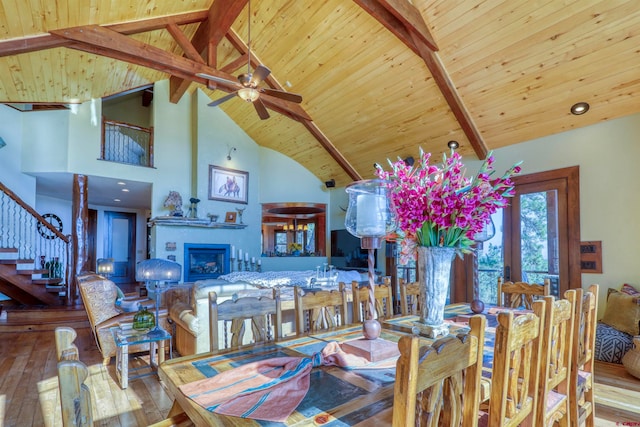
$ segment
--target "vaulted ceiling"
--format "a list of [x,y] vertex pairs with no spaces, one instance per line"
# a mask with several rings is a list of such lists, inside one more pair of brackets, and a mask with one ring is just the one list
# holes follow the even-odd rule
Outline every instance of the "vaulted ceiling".
[[[207,0],[147,0],[143,2],[62,0],[46,1],[0,0],[0,103],[73,103],[104,97],[170,77],[172,102],[199,87],[215,100],[235,87],[196,76],[202,72],[232,81],[247,69],[248,10],[251,6],[251,55],[253,67],[263,63],[273,71],[263,86],[302,94],[303,103],[295,104],[262,94],[261,98],[272,117],[261,121],[252,105],[236,98],[221,104],[221,108],[258,143],[295,159],[324,181],[334,178],[339,186],[356,179],[373,177],[373,163],[418,154],[418,146],[437,155],[445,151],[448,140],[458,140],[462,155],[484,158],[489,150],[635,113],[640,112],[640,3],[632,1],[586,0],[578,2],[515,0],[352,0],[300,1],[293,0]],[[571,104],[586,100],[592,108],[582,116],[570,115]]]

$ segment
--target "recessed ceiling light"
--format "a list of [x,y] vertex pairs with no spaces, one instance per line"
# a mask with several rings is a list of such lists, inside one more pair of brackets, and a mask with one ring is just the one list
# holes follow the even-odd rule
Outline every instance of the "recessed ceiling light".
[[590,106],[587,102],[578,102],[572,106],[570,110],[573,115],[581,115],[585,113],[589,110]]
[[127,188],[124,188],[123,187],[122,192],[128,192],[131,191]]
[[116,198],[115,200],[114,198],[114,202],[120,202],[121,200]]
[[118,182],[117,183],[117,184],[122,186],[126,185],[126,183],[121,181],[120,181]]

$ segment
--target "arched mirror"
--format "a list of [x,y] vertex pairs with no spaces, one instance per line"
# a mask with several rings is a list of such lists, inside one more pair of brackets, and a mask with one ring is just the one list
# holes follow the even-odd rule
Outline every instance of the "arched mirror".
[[289,202],[290,203],[264,203],[262,211],[262,246],[263,256],[326,256],[326,205],[322,204]]

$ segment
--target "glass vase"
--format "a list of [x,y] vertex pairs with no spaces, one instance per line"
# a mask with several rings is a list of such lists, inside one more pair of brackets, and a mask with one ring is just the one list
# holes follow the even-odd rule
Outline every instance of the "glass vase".
[[429,247],[419,246],[417,262],[418,268],[418,281],[420,288],[419,304],[420,308],[420,319],[417,325],[421,332],[432,338],[442,335],[447,335],[449,330],[448,325],[444,321],[444,311],[450,286],[451,266],[457,250],[453,247]]
[[139,311],[134,315],[133,322],[133,329],[141,331],[147,331],[155,326],[155,318],[154,314],[148,311],[146,307],[141,306]]

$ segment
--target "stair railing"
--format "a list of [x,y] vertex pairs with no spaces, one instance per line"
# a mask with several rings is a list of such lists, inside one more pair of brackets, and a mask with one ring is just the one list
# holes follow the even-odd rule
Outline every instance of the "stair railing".
[[18,260],[33,260],[34,269],[48,269],[46,275],[52,278],[61,278],[66,287],[66,295],[69,295],[70,279],[69,281],[71,253],[70,236],[65,236],[18,196],[0,181],[0,248],[18,249]]

